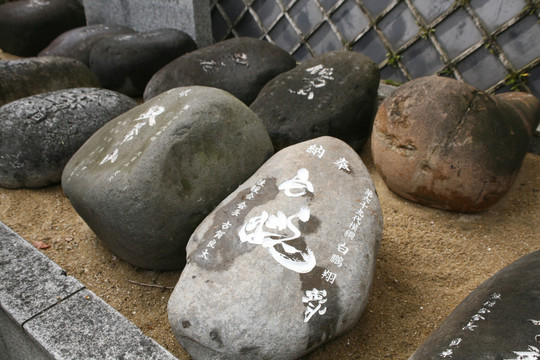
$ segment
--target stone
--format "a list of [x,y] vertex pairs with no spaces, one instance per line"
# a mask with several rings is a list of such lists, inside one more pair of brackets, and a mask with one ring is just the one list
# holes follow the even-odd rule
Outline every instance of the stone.
[[532,360],[540,358],[540,285],[540,249],[505,267],[483,283],[468,296],[418,348],[408,360],[440,359],[449,358],[456,360],[481,359],[504,359],[511,360],[528,359]]
[[153,1],[141,0],[83,0],[88,25],[103,23],[127,26],[137,31],[143,32],[166,27],[173,28],[186,32],[195,40],[199,47],[207,46],[213,44],[212,28],[210,10],[210,5],[209,1],[187,0],[178,1],[172,0]]
[[108,90],[92,88],[76,88],[35,95],[14,101],[0,107],[0,186],[7,188],[37,188],[59,183],[63,169],[70,158],[91,135],[111,119],[135,106],[135,101],[123,95]]
[[486,209],[498,202],[509,190],[520,169],[522,161],[527,152],[533,131],[540,118],[540,101],[532,95],[524,93],[501,94],[493,96],[480,91],[467,84],[448,78],[432,76],[414,80],[400,86],[381,104],[374,123],[371,142],[373,159],[378,171],[389,188],[402,197],[424,205],[459,212],[478,212]]
[[44,49],[37,56],[60,56],[72,58],[80,61],[89,67],[89,62],[90,52],[93,46],[101,40],[105,38],[117,35],[123,35],[135,32],[128,27],[115,25],[96,24],[87,26],[80,27],[64,32],[56,38]]
[[310,59],[295,68],[277,76],[264,87],[250,107],[262,119],[276,149],[280,149],[299,142],[326,135],[336,137],[345,141],[356,150],[360,149],[369,137],[377,107],[377,91],[379,84],[379,68],[370,58],[355,52],[345,51],[334,51]]
[[144,99],[147,100],[165,91],[176,87],[198,85],[220,88],[229,92],[248,105],[254,100],[259,92],[266,83],[278,74],[291,69],[296,65],[294,58],[282,49],[265,41],[252,38],[233,38],[198,50],[182,56],[167,65],[156,73],[149,82],[144,93]]
[[0,106],[4,105],[12,101],[33,95],[71,88],[86,87],[101,87],[97,77],[91,72],[89,68],[80,62],[75,60],[62,57],[33,57],[30,58],[0,61]]
[[375,188],[367,170],[356,152],[338,138],[322,137],[288,147],[275,154],[249,179],[217,206],[194,232],[187,246],[187,263],[168,303],[169,321],[177,339],[194,359],[294,359],[311,351],[321,344],[343,333],[355,325],[367,304],[378,250],[382,235],[382,214]]
[[68,30],[85,25],[84,7],[76,0],[21,0],[12,2],[0,6],[0,48],[4,51],[11,54],[21,56],[35,56],[60,34]]
[[147,32],[113,36],[102,40],[93,47],[90,53],[89,64],[90,68],[97,76],[103,87],[120,92],[133,97],[141,97],[150,78],[160,69],[171,61],[188,52],[196,49],[196,44],[186,33],[173,29],[160,29]]
[[202,87],[187,87],[173,89],[123,114],[110,122],[93,135],[72,158],[64,170],[62,181],[64,192],[75,209],[105,245],[120,258],[138,267],[159,270],[182,269],[185,264],[185,247],[192,232],[213,208],[259,168],[262,163],[273,153],[271,142],[261,122],[249,108],[228,93],[218,89]]

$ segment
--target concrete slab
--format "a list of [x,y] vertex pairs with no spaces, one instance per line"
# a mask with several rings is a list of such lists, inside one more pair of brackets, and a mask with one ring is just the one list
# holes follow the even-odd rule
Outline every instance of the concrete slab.
[[99,24],[114,24],[126,26],[140,32],[163,28],[172,28],[184,31],[192,37],[200,48],[214,43],[211,29],[210,1],[206,0],[157,0],[153,1],[143,0],[83,0],[88,25]]

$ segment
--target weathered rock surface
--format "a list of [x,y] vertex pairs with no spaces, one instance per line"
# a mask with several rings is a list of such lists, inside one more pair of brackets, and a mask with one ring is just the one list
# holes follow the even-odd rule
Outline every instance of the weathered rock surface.
[[527,152],[532,134],[540,118],[540,101],[530,94],[519,93],[491,96],[468,85],[452,79],[433,76],[413,80],[401,86],[381,104],[373,126],[372,152],[375,165],[389,188],[401,196],[424,205],[460,212],[478,212],[491,206],[501,199],[510,188],[520,168],[523,159]]
[[36,57],[32,58],[0,61],[0,106],[12,101],[33,95],[65,89],[71,88],[88,87],[100,87],[100,84],[96,76],[91,72],[89,68],[79,61],[62,57]]
[[532,360],[540,358],[539,344],[540,339],[540,263],[540,250],[525,256],[501,270],[474,290],[424,342],[408,360],[443,359],[466,360],[473,359],[504,359],[511,360],[528,359]]
[[96,74],[104,87],[121,92],[130,96],[141,96],[150,78],[161,68],[173,60],[188,52],[196,49],[196,45],[192,38],[184,32],[174,29],[159,29],[143,33],[138,33],[109,37],[100,41],[91,49],[89,62],[91,70]]
[[70,158],[89,137],[108,121],[136,105],[135,101],[123,95],[108,90],[92,88],[76,88],[35,95],[11,102],[0,108],[0,186],[8,188],[33,188],[42,187],[60,182],[63,169]]
[[14,55],[23,56],[35,56],[60,34],[70,29],[82,26],[86,23],[83,6],[76,0],[22,0],[11,2],[0,6],[0,49]]
[[254,100],[259,92],[266,83],[277,75],[293,68],[296,64],[294,58],[282,49],[265,41],[252,38],[234,38],[206,47],[185,55],[173,61],[157,72],[148,83],[144,93],[144,99],[147,100],[169,89],[181,86],[201,85],[223,89],[229,92],[248,105]]
[[382,214],[373,183],[363,163],[355,151],[339,139],[322,137],[286,148],[272,157],[248,180],[222,202],[201,224],[193,234],[187,246],[188,262],[168,303],[169,319],[176,338],[194,359],[294,359],[348,330],[357,322],[367,303],[382,232]]
[[113,36],[129,34],[135,32],[131,29],[124,26],[99,24],[75,28],[63,33],[56,38],[44,49],[37,56],[60,56],[72,58],[80,61],[89,67],[89,62],[90,52],[94,45],[105,38]]
[[377,91],[379,84],[379,68],[371,59],[358,53],[347,51],[335,51],[312,58],[293,69],[279,75],[266,84],[250,108],[262,119],[277,150],[296,143],[321,136],[328,135],[342,139],[358,151],[369,138],[377,106]]
[[65,167],[62,182],[64,191],[76,210],[108,248],[122,259],[136,266],[153,269],[181,269],[185,264],[185,247],[192,232],[212,209],[255,171],[273,153],[270,139],[259,119],[244,104],[222,90],[203,87],[173,89],[125,113],[108,123],[86,142]]

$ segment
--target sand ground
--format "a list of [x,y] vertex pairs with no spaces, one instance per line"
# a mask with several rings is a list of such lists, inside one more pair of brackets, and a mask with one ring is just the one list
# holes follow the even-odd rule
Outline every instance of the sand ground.
[[[372,291],[367,309],[359,322],[351,331],[327,343],[309,355],[304,359],[407,359],[421,343],[464,298],[481,283],[500,269],[521,257],[540,248],[539,224],[540,204],[540,155],[527,154],[518,177],[511,190],[503,200],[490,209],[478,214],[462,214],[433,209],[415,204],[398,197],[388,189],[374,168],[368,145],[361,155],[373,178],[384,214],[384,234],[378,257]],[[125,263],[104,247],[72,207],[59,186],[33,190],[26,189],[16,190],[0,189],[0,220],[30,242],[41,241],[51,247],[41,251],[138,326],[144,333],[153,338],[180,359],[189,359],[189,355],[178,345],[168,323],[166,309],[167,302],[180,273],[142,270]],[[162,286],[162,288],[142,286],[129,281]]]

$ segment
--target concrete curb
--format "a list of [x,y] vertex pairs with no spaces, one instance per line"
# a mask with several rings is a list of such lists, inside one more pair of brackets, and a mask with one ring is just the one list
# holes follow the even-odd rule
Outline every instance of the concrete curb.
[[153,340],[143,334],[141,330],[71,276],[67,276],[65,271],[0,221],[0,357],[5,360],[20,359],[78,359],[136,359],[175,360],[176,358]]

